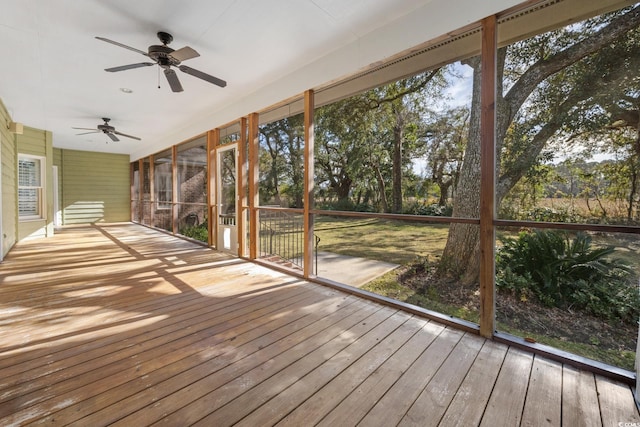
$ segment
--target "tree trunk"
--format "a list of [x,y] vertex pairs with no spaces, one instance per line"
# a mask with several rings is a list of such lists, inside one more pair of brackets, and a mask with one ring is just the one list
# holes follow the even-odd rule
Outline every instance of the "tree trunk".
[[440,191],[438,206],[442,206],[442,207],[446,206],[448,198],[449,189],[454,181],[450,179],[446,181],[442,180],[438,183]]
[[402,116],[402,112],[396,112],[396,123],[393,130],[394,137],[393,146],[392,185],[392,213],[401,213],[402,211],[403,200],[402,187],[402,146],[404,134],[404,121]]
[[[640,6],[614,19],[606,26],[579,42],[555,54],[545,57],[529,67],[503,97],[502,85],[506,47],[498,50],[496,114],[496,152],[500,153],[509,127],[520,108],[532,92],[548,77],[586,57],[598,51],[640,24]],[[454,206],[453,217],[479,218],[480,164],[480,58],[474,57],[465,62],[474,69],[469,136],[461,170],[453,202]],[[479,273],[479,225],[474,225],[452,223],[439,269],[441,273],[453,274],[467,284],[476,281]],[[496,206],[535,161],[535,157],[539,154],[548,139],[562,124],[560,111],[567,111],[580,100],[585,99],[587,90],[571,93],[562,106],[558,106],[557,113],[534,137],[528,150],[520,156],[520,161],[504,174],[500,174],[500,162],[496,161]],[[602,83],[602,77],[595,76],[591,89]]]
[[[468,142],[463,161],[463,166],[460,172],[460,176],[453,203],[453,217],[474,218],[479,218],[480,170],[480,96],[481,82],[480,59],[476,57],[469,60],[468,64],[474,68],[471,110],[469,128],[470,129]],[[469,224],[451,223],[447,241],[440,263],[440,273],[455,273],[465,284],[476,280],[479,269],[479,225]]]
[[634,207],[636,196],[638,192],[638,171],[640,168],[640,161],[633,161],[631,167],[631,183],[628,200],[627,215],[627,220],[630,222],[633,218]]
[[388,212],[388,203],[386,195],[386,189],[384,179],[381,172],[379,167],[377,165],[372,167],[374,167],[380,198],[381,207],[383,212]]
[[352,180],[348,178],[343,177],[343,178],[336,182],[332,182],[330,186],[333,189],[339,200],[345,200],[349,198],[349,192],[350,194]]

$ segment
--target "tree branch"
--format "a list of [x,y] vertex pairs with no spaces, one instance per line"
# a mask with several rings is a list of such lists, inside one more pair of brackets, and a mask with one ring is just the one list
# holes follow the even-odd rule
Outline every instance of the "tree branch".
[[[511,114],[515,114],[527,98],[543,80],[561,70],[611,43],[630,30],[640,26],[640,5],[624,14],[614,19],[605,27],[579,42],[566,49],[539,61],[530,67],[516,82],[504,98],[509,107]],[[511,116],[507,122],[511,122]]]

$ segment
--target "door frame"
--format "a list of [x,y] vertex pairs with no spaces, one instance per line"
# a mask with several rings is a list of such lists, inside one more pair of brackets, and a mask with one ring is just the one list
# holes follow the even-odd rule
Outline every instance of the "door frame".
[[[239,171],[238,158],[238,144],[235,142],[216,147],[215,153],[216,168],[215,172],[216,180],[215,214],[216,240],[216,249],[220,251],[229,253],[234,255],[238,255],[238,248],[239,194],[238,169]],[[234,160],[234,176],[235,186],[234,209],[234,214],[233,218],[222,212],[222,181],[221,177],[223,169],[223,163],[220,158],[227,152],[233,150]]]

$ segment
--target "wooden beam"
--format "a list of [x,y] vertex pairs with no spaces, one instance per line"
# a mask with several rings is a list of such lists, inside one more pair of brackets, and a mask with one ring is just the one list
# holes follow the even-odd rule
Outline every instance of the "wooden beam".
[[258,214],[259,196],[258,191],[259,169],[258,159],[259,149],[258,127],[259,117],[257,113],[249,114],[248,123],[248,197],[250,218],[249,221],[250,238],[249,247],[249,259],[256,259],[258,255],[258,240],[259,236],[258,231]]
[[207,201],[208,245],[213,247],[216,243],[216,233],[215,231],[217,222],[215,219],[216,212],[215,205],[216,201],[215,196],[215,148],[217,141],[217,129],[207,131]]
[[143,223],[144,207],[144,166],[144,160],[145,159],[141,158],[137,161],[139,162],[138,197],[139,223]]
[[136,195],[137,193],[137,189],[135,185],[135,177],[134,164],[137,162],[131,162],[130,165],[130,221],[133,223],[135,218],[133,206],[135,204],[132,202],[136,201],[135,205],[138,206]]
[[480,202],[480,335],[489,338],[493,337],[495,329],[495,230],[494,226],[495,212],[495,164],[496,160],[495,139],[496,86],[497,42],[496,32],[497,20],[495,15],[485,18],[482,22],[481,121],[481,177]]
[[155,228],[155,212],[156,208],[155,203],[156,203],[155,196],[155,178],[154,155],[149,155],[149,169],[150,191],[150,202],[149,225]]
[[237,228],[238,256],[242,257],[246,256],[246,241],[245,243],[246,229],[247,185],[246,179],[247,139],[247,118],[243,116],[240,120],[240,139],[237,146],[238,154],[237,182],[238,188],[238,198],[236,211],[237,213]]
[[178,225],[180,208],[179,201],[178,183],[177,160],[177,145],[173,145],[171,148],[172,169],[171,167],[172,175],[172,198],[171,211],[172,231],[175,235],[179,230],[179,223]]
[[304,94],[304,195],[304,252],[303,275],[306,279],[315,272],[313,268],[314,262],[313,256],[315,243],[314,230],[314,219],[311,211],[314,207],[314,105],[314,90],[307,90]]

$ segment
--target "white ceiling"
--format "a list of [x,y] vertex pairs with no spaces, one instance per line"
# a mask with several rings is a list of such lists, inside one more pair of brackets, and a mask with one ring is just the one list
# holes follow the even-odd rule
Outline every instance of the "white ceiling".
[[[519,0],[494,0],[487,2],[467,0],[0,0],[0,96],[13,120],[28,126],[53,131],[53,147],[130,154],[133,160],[152,153],[333,80],[344,77],[400,52],[517,4]],[[173,35],[172,49],[191,46],[202,56],[184,62],[189,66],[226,80],[227,88],[220,88],[177,70],[185,92],[173,93],[157,67],[146,67],[114,73],[105,72],[104,68],[149,61],[146,56],[94,39],[101,36],[144,51],[152,44],[160,44],[156,36],[157,31],[167,31]],[[103,134],[78,135],[72,127],[96,128],[102,117],[109,117],[118,131],[142,137],[142,142],[124,138],[113,143]],[[124,94],[120,88],[130,88],[134,93]]]

